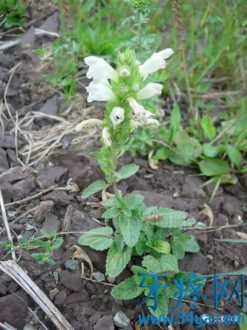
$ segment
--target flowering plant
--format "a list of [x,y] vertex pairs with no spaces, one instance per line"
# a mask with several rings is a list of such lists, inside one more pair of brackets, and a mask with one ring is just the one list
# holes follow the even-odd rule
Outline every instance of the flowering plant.
[[[173,276],[179,277],[178,260],[183,258],[186,251],[191,252],[197,252],[199,248],[193,237],[182,234],[180,228],[191,226],[196,222],[193,218],[187,219],[188,213],[167,208],[147,207],[144,203],[144,197],[139,194],[131,194],[123,196],[116,183],[133,175],[138,171],[139,166],[132,164],[128,164],[117,170],[117,160],[122,155],[124,147],[130,136],[131,132],[139,126],[159,125],[159,121],[153,118],[153,113],[147,110],[141,105],[139,101],[161,94],[163,86],[157,83],[149,83],[143,87],[147,76],[158,70],[166,68],[166,59],[173,54],[173,49],[166,49],[154,54],[142,64],[136,58],[134,51],[128,49],[123,53],[119,53],[116,71],[104,59],[92,56],[85,58],[85,62],[89,67],[86,77],[94,79],[87,88],[88,94],[88,102],[97,101],[108,101],[105,111],[105,120],[92,119],[82,122],[76,129],[86,129],[94,125],[102,125],[101,150],[91,153],[96,157],[101,168],[105,175],[105,180],[98,180],[83,191],[82,198],[86,198],[90,195],[113,186],[114,190],[114,196],[101,202],[106,209],[102,216],[107,221],[107,225],[101,228],[88,231],[79,237],[78,243],[100,251],[108,250],[106,265],[106,271],[109,277],[114,278],[122,272],[129,262],[132,256],[143,256],[142,267],[133,266],[132,270],[135,275],[114,288],[112,292],[113,296],[118,299],[132,299],[144,292],[147,296],[149,291],[140,288],[137,273],[153,273],[168,272]],[[161,314],[167,314],[167,305]],[[162,297],[163,291],[159,293]],[[169,296],[166,301],[168,305]],[[152,308],[150,311],[155,314]]]

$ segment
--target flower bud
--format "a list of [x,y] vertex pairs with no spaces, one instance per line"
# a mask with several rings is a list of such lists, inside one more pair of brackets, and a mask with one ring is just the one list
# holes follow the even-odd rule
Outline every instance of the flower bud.
[[131,89],[134,91],[139,91],[139,85],[138,84],[134,84]]
[[104,128],[102,132],[102,138],[104,142],[105,146],[110,147],[112,143],[110,134],[108,130],[108,128]]
[[110,118],[114,126],[115,127],[119,125],[124,119],[124,109],[120,107],[114,107],[110,115]]
[[121,69],[119,74],[121,78],[122,77],[129,77],[130,75],[130,71],[128,69],[124,68],[122,69]]
[[132,6],[136,9],[140,9],[148,4],[149,0],[132,0]]
[[127,93],[129,90],[127,86],[124,85],[120,87],[120,91],[123,93]]

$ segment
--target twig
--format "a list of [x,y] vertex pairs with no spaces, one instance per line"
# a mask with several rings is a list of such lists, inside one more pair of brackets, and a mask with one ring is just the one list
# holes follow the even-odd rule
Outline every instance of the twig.
[[[3,218],[6,230],[8,237],[8,238],[13,244],[13,241],[9,226],[9,223],[8,222],[5,208],[3,198],[1,188],[0,190],[0,204]],[[12,251],[12,257],[15,262],[16,260],[16,256],[15,251]]]
[[6,205],[4,206],[9,207],[22,204],[30,201],[31,200],[35,199],[53,190],[58,186],[56,185],[54,186],[53,186],[41,191],[38,193],[32,196],[25,198],[21,200],[6,204]]
[[62,228],[62,232],[68,232],[70,228],[72,219],[73,209],[72,205],[69,205],[66,211],[65,217],[63,223]]
[[24,271],[15,261],[8,260],[4,262],[0,261],[0,269],[8,275],[20,285],[35,301],[43,310],[54,324],[59,330],[73,330],[72,326],[68,322],[65,318],[54,305],[47,297],[44,293],[31,279]]
[[89,281],[100,284],[101,284],[109,286],[114,287],[117,285],[105,282],[99,282],[95,280],[82,276],[82,278],[88,281]]
[[18,330],[5,322],[4,324],[2,323],[0,323],[0,325],[3,329],[4,330]]

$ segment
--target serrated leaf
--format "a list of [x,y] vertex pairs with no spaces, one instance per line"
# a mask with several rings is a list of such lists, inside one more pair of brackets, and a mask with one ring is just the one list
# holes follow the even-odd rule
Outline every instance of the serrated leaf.
[[230,169],[228,162],[218,159],[207,159],[200,161],[199,164],[198,163],[200,170],[204,176],[215,176],[229,173],[231,171],[231,167]]
[[123,214],[128,217],[131,217],[132,215],[131,210],[129,208],[125,207],[122,209]]
[[130,165],[126,165],[121,168],[117,174],[118,180],[126,179],[127,178],[133,175],[138,171],[139,167],[138,165],[132,164],[128,164]]
[[[149,311],[155,316],[160,317],[160,315],[164,315],[167,316],[168,312],[169,298],[167,298],[167,296],[161,293],[158,296],[158,306],[156,311],[155,312],[152,308],[148,307]],[[151,298],[146,302],[147,306],[154,306],[154,300],[155,299]]]
[[79,244],[84,246],[88,246],[95,250],[100,251],[106,250],[107,249],[111,246],[113,242],[113,238],[111,236],[114,230],[110,227],[103,227],[101,228],[97,228],[89,231],[83,234],[79,237],[78,242]]
[[131,213],[133,214],[129,217],[123,214],[120,215],[119,220],[119,228],[125,242],[128,246],[133,247],[137,242],[140,234],[141,228],[141,218],[137,215],[139,214]]
[[105,211],[102,215],[103,218],[106,219],[112,219],[119,216],[121,212],[120,211],[117,207],[111,207],[111,208]]
[[130,209],[134,209],[143,202],[144,198],[144,196],[142,195],[136,194],[132,194],[128,196],[124,199],[124,201],[125,205]]
[[109,276],[113,278],[114,278],[120,274],[124,269],[130,260],[131,257],[131,253],[132,249],[126,245],[123,251],[118,251],[115,241],[111,246],[109,250],[107,255],[106,266],[106,271]]
[[102,200],[100,204],[105,207],[111,207],[115,205],[115,198],[114,197],[103,201]]
[[208,115],[206,115],[200,120],[200,124],[202,128],[204,136],[208,139],[211,140],[216,136],[216,129],[213,124],[212,122],[212,118]]
[[98,180],[87,187],[84,191],[81,197],[82,198],[86,198],[93,194],[102,190],[108,187],[109,185],[103,180]]
[[150,241],[145,244],[150,247],[156,251],[163,254],[169,254],[171,250],[171,247],[169,243],[158,239],[152,241]]
[[186,219],[188,215],[186,212],[182,211],[172,210],[174,209],[162,208],[152,207],[147,209],[144,213],[144,217],[151,215],[160,214],[164,214],[164,217],[160,219],[162,220],[156,221],[150,221],[149,224],[152,225],[165,228],[172,228],[190,226],[194,225],[196,223],[195,219],[191,218],[192,219],[184,220]]
[[147,240],[144,235],[141,234],[138,239],[137,243],[136,243],[134,248],[136,252],[136,254],[140,256],[144,254],[144,253],[148,253],[150,250],[150,249],[146,244]]
[[240,151],[236,148],[229,144],[227,144],[226,147],[226,151],[229,157],[232,162],[233,163],[238,166],[240,166],[242,159],[242,155]]
[[116,239],[115,240],[117,248],[119,251],[122,251],[125,245],[122,235],[117,235]]
[[143,288],[140,288],[137,284],[135,280],[135,276],[132,276],[132,277],[122,282],[115,287],[113,289],[111,292],[112,296],[116,299],[123,300],[133,299],[139,296],[143,292]]
[[178,259],[180,260],[184,258],[185,254],[185,252],[183,248],[183,244],[181,242],[177,241],[176,241],[171,244],[172,250],[173,255]]
[[157,259],[150,255],[144,257],[142,262],[142,266],[146,268],[151,272],[160,273],[169,273],[168,275],[174,274],[179,272],[178,265],[178,261],[176,257],[170,254],[168,255],[163,255],[159,258]]

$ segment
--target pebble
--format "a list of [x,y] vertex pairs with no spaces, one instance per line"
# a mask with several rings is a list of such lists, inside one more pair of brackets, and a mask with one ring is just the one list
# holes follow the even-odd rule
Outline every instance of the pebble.
[[119,311],[114,317],[113,321],[114,321],[115,326],[122,328],[124,328],[128,326],[130,322],[129,318],[121,311]]
[[211,254],[207,254],[207,258],[211,260],[213,260],[213,256]]
[[56,282],[60,281],[59,280],[59,274],[62,270],[60,267],[53,272],[53,276]]
[[70,259],[68,259],[64,264],[64,265],[67,269],[74,270],[76,269],[79,264],[79,261]]
[[239,261],[238,260],[234,260],[234,267],[237,269],[239,266]]
[[56,288],[54,289],[49,292],[49,296],[51,300],[54,300],[54,298],[59,292],[60,291]]
[[94,274],[93,272],[93,278],[98,282],[104,282],[105,281],[105,277],[103,273],[99,272],[95,272]]

